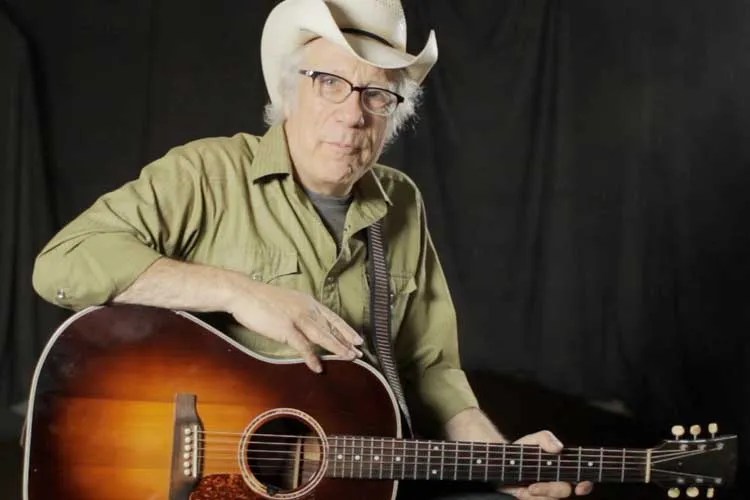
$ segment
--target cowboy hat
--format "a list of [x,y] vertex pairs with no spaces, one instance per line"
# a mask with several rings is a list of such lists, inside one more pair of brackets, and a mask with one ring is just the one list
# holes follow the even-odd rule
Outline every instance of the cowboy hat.
[[416,56],[406,53],[406,21],[400,0],[283,0],[269,14],[264,27],[261,40],[261,60],[266,86],[272,102],[280,102],[280,85],[282,65],[284,58],[313,39],[322,37],[348,50],[353,56],[370,65],[385,69],[404,69],[410,78],[421,83],[437,59],[438,52],[434,31],[431,30],[427,41],[421,52]]

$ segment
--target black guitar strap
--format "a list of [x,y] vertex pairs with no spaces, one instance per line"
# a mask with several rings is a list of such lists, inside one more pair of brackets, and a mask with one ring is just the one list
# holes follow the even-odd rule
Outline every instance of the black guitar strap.
[[374,334],[373,341],[378,359],[383,373],[395,395],[397,401],[407,425],[409,435],[413,437],[413,431],[410,413],[407,406],[395,361],[391,339],[391,306],[390,283],[386,259],[385,241],[383,235],[383,220],[382,218],[367,228],[370,283],[370,320]]

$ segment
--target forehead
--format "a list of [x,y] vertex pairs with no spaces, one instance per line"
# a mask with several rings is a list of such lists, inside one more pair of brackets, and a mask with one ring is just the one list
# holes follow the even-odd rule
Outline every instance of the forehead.
[[304,61],[312,69],[333,72],[346,77],[356,76],[360,81],[390,81],[386,70],[368,64],[358,59],[343,48],[323,38],[319,38],[305,45]]

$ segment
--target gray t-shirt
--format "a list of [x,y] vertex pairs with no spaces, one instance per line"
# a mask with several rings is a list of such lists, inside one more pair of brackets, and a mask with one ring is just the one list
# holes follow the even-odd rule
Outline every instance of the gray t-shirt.
[[343,230],[348,209],[352,201],[352,194],[341,197],[324,195],[307,190],[303,188],[314,205],[324,224],[335,240],[338,248],[340,247],[343,234]]

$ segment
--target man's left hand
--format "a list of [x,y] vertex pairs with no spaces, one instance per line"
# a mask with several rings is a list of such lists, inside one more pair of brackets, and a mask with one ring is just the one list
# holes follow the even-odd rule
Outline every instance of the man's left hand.
[[[502,487],[500,491],[511,495],[521,500],[551,500],[555,499],[566,498],[575,493],[575,495],[587,495],[592,491],[593,483],[585,481],[579,483],[574,486],[566,482],[544,482],[536,483],[523,487],[514,486]],[[514,442],[515,444],[532,445],[539,445],[546,453],[558,453],[562,451],[563,447],[562,443],[549,431],[541,431],[527,435]]]

